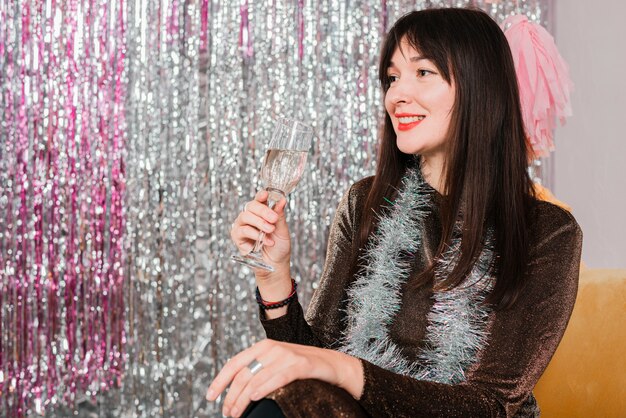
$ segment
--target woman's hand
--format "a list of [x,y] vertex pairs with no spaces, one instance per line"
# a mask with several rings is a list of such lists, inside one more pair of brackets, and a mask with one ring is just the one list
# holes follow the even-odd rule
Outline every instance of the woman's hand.
[[261,232],[266,233],[262,250],[264,260],[279,269],[285,266],[288,273],[291,253],[290,237],[285,215],[285,207],[287,202],[284,196],[271,210],[266,204],[269,193],[265,190],[261,190],[256,195],[254,200],[247,202],[232,225],[230,236],[242,255],[250,253]]
[[[266,339],[241,352],[229,360],[212,382],[207,393],[207,400],[214,401],[223,391],[230,384],[223,406],[223,415],[228,416],[239,417],[251,400],[259,400],[274,391],[296,380],[309,379],[318,379],[343,388],[349,392],[356,398],[360,397],[363,386],[363,372],[360,360],[340,352],[316,347],[287,343]],[[255,360],[263,365],[254,376],[248,366]]]

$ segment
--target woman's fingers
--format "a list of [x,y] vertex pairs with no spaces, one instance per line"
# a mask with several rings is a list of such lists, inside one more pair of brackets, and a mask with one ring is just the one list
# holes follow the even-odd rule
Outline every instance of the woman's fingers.
[[[253,247],[256,241],[260,236],[260,231],[255,227],[248,225],[243,225],[232,232],[231,235],[238,248],[242,254],[247,254]],[[266,235],[263,240],[263,244],[273,245],[274,241]],[[269,235],[275,228],[273,225],[269,227],[264,227],[262,231]]]
[[242,224],[247,225],[251,225],[255,227],[259,230],[267,233],[271,233],[275,228],[273,224],[261,217],[249,211],[245,212],[242,212],[240,216],[240,220]]
[[244,206],[246,210],[242,212],[243,214],[248,213],[252,213],[257,216],[270,223],[275,223],[279,218],[278,214],[264,203],[258,200],[254,200],[249,202]]
[[287,201],[285,197],[284,196],[281,200],[277,202],[273,209],[279,216],[279,217],[284,215],[284,209],[286,205]]
[[256,401],[265,397],[276,390],[285,386],[295,380],[290,370],[284,370],[280,373],[268,373],[267,379],[251,382],[248,386],[251,388],[249,397],[250,401]]
[[250,241],[254,242],[260,236],[260,232],[257,228],[247,225],[243,225],[245,226],[240,227],[237,233],[238,234],[237,239],[238,242],[241,241],[241,243],[249,243]]
[[[226,416],[239,417],[242,412],[246,409],[251,400],[256,400],[289,383],[295,379],[295,373],[293,369],[292,353],[282,347],[271,342],[263,342],[267,346],[262,353],[258,353],[256,359],[262,366],[260,370],[253,375],[247,365],[241,368],[233,379],[228,389],[228,393],[224,401],[222,414]],[[272,384],[265,384],[268,380]],[[251,398],[255,395],[254,399]]]
[[[266,396],[270,393],[298,379],[314,378],[330,382],[335,382],[331,379],[335,374],[333,367],[326,354],[328,350],[268,340],[262,340],[251,347],[241,352],[227,362],[210,385],[207,394],[207,400],[213,401],[230,385],[228,392],[224,400],[223,409],[223,415],[228,416],[239,417],[251,401],[256,401]],[[263,366],[253,375],[249,367],[255,359]]]
[[255,241],[259,236],[260,232],[263,232],[267,234],[272,233],[276,227],[251,214],[242,213],[235,222],[231,232],[231,236],[237,245],[246,242],[247,240],[251,240]]
[[[251,370],[247,367],[253,360],[257,359],[263,366],[259,372],[263,371],[266,365],[272,362],[268,359],[258,360],[263,354],[269,352],[273,346],[275,342],[268,340],[262,340],[249,348],[241,352],[229,360],[214,379],[210,385],[207,392],[207,400],[213,401],[230,385],[229,389],[224,401],[223,410],[224,415],[237,415],[245,409],[239,407],[244,401],[240,399],[244,390],[253,376]],[[249,403],[250,388],[243,395],[243,399],[247,398]],[[236,404],[238,402],[236,410],[231,410]]]
[[[255,226],[260,231],[270,233],[274,230],[275,226],[274,224],[279,220],[280,216],[275,212],[264,204],[256,200],[248,202],[244,205],[245,209],[238,216],[233,225],[232,232],[236,233],[238,227],[249,225]],[[284,208],[284,204],[283,202],[280,209]]]
[[[253,250],[255,241],[251,240],[254,238],[251,238],[247,240],[236,241],[237,243],[237,247],[241,255],[247,255]],[[253,230],[257,237],[258,239],[259,233],[256,229],[255,229],[251,227],[243,227]]]
[[[238,417],[247,407],[251,400],[257,400],[261,398],[251,399],[252,395],[259,392],[259,386],[268,379],[272,379],[276,372],[277,371],[270,369],[273,367],[269,364],[265,365],[262,361],[264,365],[262,369],[254,375],[249,372],[245,374],[250,376],[247,380],[246,385],[238,392],[238,396],[228,410],[224,407],[223,414],[226,415],[230,414],[234,417]],[[260,397],[263,397],[271,392],[270,391]],[[277,386],[272,391],[281,387],[282,386]],[[232,385],[229,390],[229,394],[232,389]]]
[[261,231],[267,234],[272,233],[276,227],[272,224],[266,221],[260,217],[250,212],[246,211],[241,213],[233,224],[233,228],[231,230],[231,236],[235,242],[240,245],[244,243],[248,240],[256,241],[257,240]]
[[246,391],[248,384],[253,377],[252,372],[246,367],[242,367],[235,376],[230,385],[226,396],[224,400],[222,412],[224,416],[238,416],[238,414],[244,410],[247,403],[242,407],[241,406],[243,403],[242,398],[248,395]]
[[[255,201],[259,202],[263,207],[272,211],[280,217],[284,216],[284,211],[287,202],[286,197],[281,197],[281,199],[276,203],[271,210],[267,205],[267,201],[270,194],[265,190],[260,190],[255,196],[255,200],[249,203],[251,204]],[[269,219],[270,222],[275,223],[274,220]],[[266,213],[271,216],[270,212],[264,212]],[[252,206],[248,205],[248,209]],[[259,207],[255,205],[257,208]]]
[[[268,195],[268,191],[262,190],[256,194],[255,200],[250,201],[245,204],[245,210],[241,212],[233,224],[231,230],[231,237],[242,253],[252,248],[250,241],[253,243],[259,238],[259,233],[263,232],[267,234],[272,234],[277,228],[281,228],[279,236],[285,234],[282,228],[287,228],[284,216],[284,211],[287,201],[283,198],[271,209],[264,203],[267,199]],[[270,238],[266,238],[263,243],[273,246],[274,240]]]
[[263,189],[260,189],[256,194],[254,199],[259,201],[262,202],[266,202],[269,196],[269,192],[267,190]]
[[249,348],[239,353],[233,357],[226,363],[218,374],[211,383],[207,392],[207,399],[211,401],[217,398],[222,391],[228,386],[238,372],[252,362],[256,357],[256,355],[263,352],[263,347],[268,347],[272,344],[267,340],[263,340],[256,343]]
[[221,370],[210,385],[206,396],[209,401],[215,400],[226,388],[233,380],[239,371],[249,363],[244,362],[248,350],[244,350],[236,356],[230,359]]

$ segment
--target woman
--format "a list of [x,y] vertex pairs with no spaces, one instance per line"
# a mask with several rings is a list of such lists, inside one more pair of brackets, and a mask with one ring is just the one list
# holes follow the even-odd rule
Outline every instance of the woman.
[[233,357],[210,385],[207,399],[214,400],[230,384],[224,403],[224,415],[239,416],[251,401],[269,397],[254,407],[275,407],[277,416],[431,417],[474,416],[538,416],[538,409],[531,392],[556,349],[570,317],[576,294],[582,234],[570,213],[534,197],[526,168],[529,151],[522,123],[515,71],[506,39],[497,25],[484,12],[462,9],[433,9],[407,14],[394,25],[384,42],[379,70],[386,112],[375,176],[356,182],[341,200],[331,228],[325,268],[305,319],[290,277],[290,244],[283,199],[271,210],[264,204],[268,194],[261,190],[236,219],[230,236],[243,254],[249,251],[260,230],[267,232],[263,257],[277,269],[273,273],[255,272],[260,296],[261,316],[268,338]]

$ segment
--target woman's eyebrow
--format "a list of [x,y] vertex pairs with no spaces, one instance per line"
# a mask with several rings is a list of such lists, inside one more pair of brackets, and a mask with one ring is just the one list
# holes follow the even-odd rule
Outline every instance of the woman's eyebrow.
[[[409,61],[412,62],[418,62],[422,60],[429,60],[429,58],[417,55],[409,58]],[[394,68],[396,67],[394,62],[392,61],[390,61],[388,68]]]

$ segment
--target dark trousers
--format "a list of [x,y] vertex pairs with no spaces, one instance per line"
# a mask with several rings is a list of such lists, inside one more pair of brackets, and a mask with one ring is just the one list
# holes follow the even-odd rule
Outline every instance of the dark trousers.
[[258,401],[250,403],[242,415],[243,418],[286,418],[282,411],[276,402],[266,398],[264,398]]

